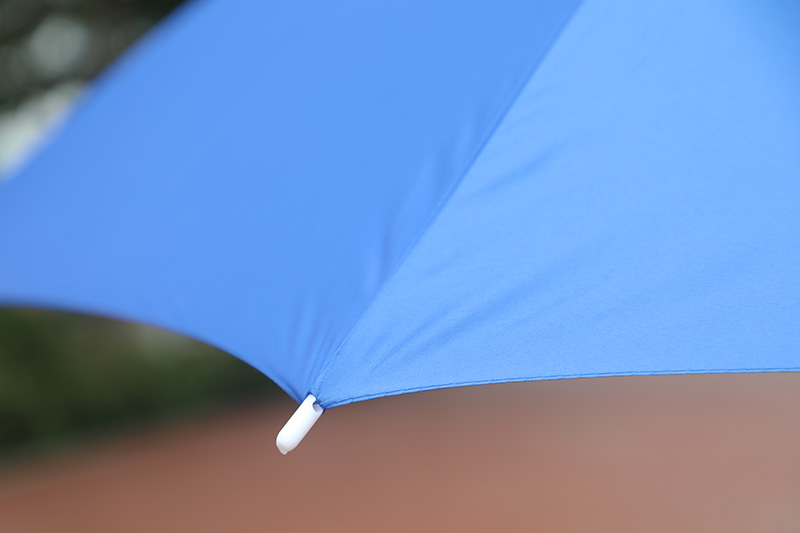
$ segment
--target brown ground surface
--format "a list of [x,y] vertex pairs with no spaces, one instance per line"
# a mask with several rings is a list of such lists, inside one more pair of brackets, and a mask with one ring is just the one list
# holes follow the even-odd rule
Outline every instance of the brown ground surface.
[[330,410],[297,451],[283,458],[274,448],[273,437],[294,408],[290,402],[217,414],[200,420],[117,436],[53,457],[4,466],[0,473],[0,532],[108,532],[421,531],[632,531],[800,532],[800,376],[787,374],[621,378],[531,383],[432,392],[372,401]]

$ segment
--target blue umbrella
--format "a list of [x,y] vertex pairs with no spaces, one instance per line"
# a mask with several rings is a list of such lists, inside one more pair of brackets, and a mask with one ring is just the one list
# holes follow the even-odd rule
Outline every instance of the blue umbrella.
[[590,0],[342,2],[198,0],[178,12],[101,78],[38,155],[0,188],[0,303],[90,312],[163,327],[220,347],[264,372],[303,406],[282,437],[282,452],[292,448],[323,409],[392,394],[493,382],[634,374],[781,371],[800,369],[800,90],[800,3],[789,1]]

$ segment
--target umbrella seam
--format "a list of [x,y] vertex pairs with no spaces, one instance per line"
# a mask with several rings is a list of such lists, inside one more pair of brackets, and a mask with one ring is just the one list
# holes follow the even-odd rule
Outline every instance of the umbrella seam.
[[568,10],[545,45],[513,92],[509,100],[503,107],[482,141],[478,145],[471,157],[467,159],[466,166],[457,179],[439,201],[416,236],[402,255],[395,266],[382,282],[362,311],[345,337],[319,372],[308,393],[313,394],[318,398],[320,405],[325,406],[325,400],[320,398],[320,392],[326,380],[326,374],[331,364],[337,357],[375,302],[381,295],[425,234],[452,197],[498,130],[518,100],[525,88],[529,85],[535,74],[578,11],[583,4],[585,0],[576,0],[575,4]]

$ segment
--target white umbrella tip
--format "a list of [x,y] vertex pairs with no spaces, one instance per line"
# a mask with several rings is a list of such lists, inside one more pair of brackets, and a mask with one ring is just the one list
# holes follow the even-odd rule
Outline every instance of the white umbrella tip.
[[285,455],[297,447],[319,418],[324,411],[324,409],[316,403],[316,396],[309,394],[277,435],[276,441],[276,445],[281,454]]

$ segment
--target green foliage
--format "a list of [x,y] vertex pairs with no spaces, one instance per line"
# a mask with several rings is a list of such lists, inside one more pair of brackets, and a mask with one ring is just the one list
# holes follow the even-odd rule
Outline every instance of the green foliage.
[[130,423],[167,417],[256,394],[273,392],[277,390],[270,380],[254,369],[233,357],[196,342],[169,334],[115,321],[76,315],[20,310],[0,310],[0,452],[26,447],[39,446],[87,432],[100,431]]

